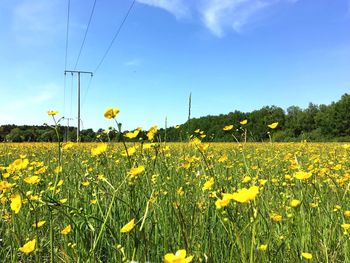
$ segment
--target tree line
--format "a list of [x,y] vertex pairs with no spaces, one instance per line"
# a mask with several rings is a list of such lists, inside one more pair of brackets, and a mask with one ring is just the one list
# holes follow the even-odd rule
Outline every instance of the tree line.
[[[246,141],[267,141],[271,138],[275,141],[299,141],[303,140],[314,141],[350,141],[350,94],[344,94],[339,100],[328,105],[323,104],[319,105],[310,103],[308,107],[304,109],[297,106],[291,106],[285,110],[280,107],[274,106],[265,106],[260,109],[249,112],[234,111],[227,114],[222,114],[214,116],[210,115],[198,118],[192,118],[183,124],[172,127],[159,129],[157,134],[156,139],[160,141],[187,141],[195,131],[201,136],[203,141],[212,141],[219,142],[248,140]],[[56,133],[52,127],[45,125],[40,126],[20,125],[2,125],[0,128],[0,141],[19,142],[50,142],[57,141]],[[91,129],[82,130],[80,134],[80,141],[84,142],[101,141],[120,141],[123,139],[130,141],[141,140],[147,140],[146,131],[141,131],[138,137],[134,139],[123,138],[116,129],[111,127],[106,130],[100,129],[96,132]],[[76,141],[76,127],[71,127],[59,126],[60,141]],[[277,128],[272,130],[266,126],[274,122],[278,122]],[[233,129],[225,132],[222,128],[228,125],[234,125]],[[243,125],[239,123],[243,120],[247,120],[247,124]]]

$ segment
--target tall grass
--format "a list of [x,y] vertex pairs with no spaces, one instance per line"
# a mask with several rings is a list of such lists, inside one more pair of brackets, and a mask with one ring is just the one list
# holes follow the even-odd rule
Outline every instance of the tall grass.
[[[5,262],[124,262],[133,260],[140,262],[161,262],[164,255],[182,248],[194,257],[193,262],[287,262],[304,260],[302,253],[311,253],[314,262],[350,262],[349,237],[345,224],[350,222],[349,185],[350,176],[349,149],[339,144],[290,143],[286,144],[266,143],[245,143],[210,144],[207,149],[202,143],[164,143],[154,144],[140,143],[128,144],[108,143],[107,150],[93,157],[90,150],[100,144],[63,144],[62,155],[57,154],[57,144],[27,144],[0,144],[1,185],[0,258]],[[259,192],[254,200],[243,204],[233,200],[226,206],[217,209],[215,203],[225,193],[235,193],[239,189],[255,186],[259,186]],[[22,199],[22,206],[17,214],[10,208],[11,196],[18,192]],[[26,242],[36,238],[36,249],[28,254],[18,251]],[[129,233],[121,233],[120,229],[133,218],[136,226]],[[300,181],[295,176],[297,171],[312,172],[312,177]],[[10,166],[18,159],[29,161],[28,165],[17,169]],[[40,182],[33,184],[26,183],[25,178],[34,175],[40,176]],[[130,175],[130,168],[144,166],[144,171],[136,175]],[[203,190],[204,183],[214,177],[214,183],[210,189]],[[71,225],[71,232],[65,235],[60,233],[67,225]],[[31,225],[41,221],[47,221],[42,227],[36,228]],[[292,199],[300,200],[300,205],[291,207]],[[131,154],[130,147],[136,147],[135,153]],[[12,187],[4,187],[5,182],[10,183]]]

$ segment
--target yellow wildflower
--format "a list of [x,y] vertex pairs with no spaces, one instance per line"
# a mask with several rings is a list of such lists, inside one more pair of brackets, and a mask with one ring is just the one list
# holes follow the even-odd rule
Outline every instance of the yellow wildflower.
[[40,177],[36,175],[32,176],[29,176],[24,179],[24,181],[28,184],[36,184],[40,182]]
[[350,218],[350,210],[346,210],[345,212],[344,210],[344,216]]
[[222,198],[224,199],[218,199],[215,203],[217,209],[221,209],[221,208],[226,206],[230,203],[230,199],[226,198]]
[[132,132],[127,132],[124,136],[130,139],[136,138],[141,130],[142,130],[142,128],[138,128]]
[[209,144],[200,144],[199,143],[198,148],[201,152],[205,152],[209,147]]
[[84,181],[86,182],[82,182],[82,185],[86,187],[90,185],[90,182],[88,181]]
[[312,254],[311,253],[303,252],[302,255],[302,257],[308,260],[311,260],[312,258]]
[[186,250],[182,249],[183,250],[178,250],[175,254],[171,253],[167,253],[164,257],[164,263],[188,263],[192,261],[193,257],[193,256],[186,257]]
[[44,166],[39,169],[40,170],[35,171],[36,176],[37,175],[42,174],[46,172],[48,168],[47,166]]
[[311,177],[312,175],[312,173],[310,172],[299,171],[295,173],[294,176],[297,179],[301,180],[305,180]]
[[31,225],[35,228],[39,228],[43,226],[46,222],[47,221],[40,221]]
[[74,143],[70,142],[65,142],[67,143],[63,143],[62,148],[63,150],[67,150],[73,147],[74,145]]
[[157,126],[153,126],[148,130],[147,135],[147,137],[149,141],[152,141],[154,137],[157,132],[158,127]]
[[247,121],[249,120],[245,119],[241,121],[240,122],[241,125],[245,125],[249,122]]
[[300,200],[294,199],[290,202],[290,206],[294,208],[296,208],[300,206],[301,202]]
[[221,163],[225,162],[228,158],[226,154],[225,154],[221,156],[218,160],[219,163]]
[[268,245],[266,244],[262,244],[259,246],[259,250],[262,251],[266,251],[268,247]]
[[46,113],[50,116],[54,116],[58,114],[60,112],[56,111],[50,110]]
[[13,168],[15,170],[20,170],[25,169],[28,165],[29,163],[28,159],[19,159],[15,160],[11,165],[10,163],[10,168]]
[[249,176],[246,176],[242,179],[242,183],[248,183],[253,179]]
[[129,170],[128,175],[132,177],[134,177],[140,174],[145,171],[145,167],[143,166],[137,166],[139,167],[134,167]]
[[138,147],[139,146],[134,146],[127,148],[127,150],[123,150],[122,155],[125,156],[132,156],[136,151]]
[[129,232],[134,228],[135,224],[135,219],[132,219],[132,220],[123,226],[120,230],[121,233],[127,233]]
[[277,213],[274,212],[270,214],[270,219],[275,222],[280,222],[282,220],[282,216]]
[[100,144],[96,147],[91,149],[91,155],[94,156],[98,156],[105,152],[107,149],[107,144],[105,143],[101,143],[103,144]]
[[350,224],[349,223],[345,223],[340,226],[346,231],[350,229]]
[[268,125],[269,128],[273,129],[277,128],[277,127],[279,123],[278,122],[274,122],[274,123]]
[[204,184],[202,188],[203,191],[208,190],[210,190],[214,184],[214,179],[213,177],[211,178],[206,182]]
[[66,198],[62,199],[61,199],[58,201],[62,204],[66,203],[68,199]]
[[232,130],[234,126],[232,125],[228,125],[223,128],[224,131],[228,131]]
[[116,117],[119,112],[119,109],[117,108],[107,108],[104,114],[104,117],[108,119],[111,119]]
[[6,181],[0,181],[0,191],[4,190],[8,190],[9,189],[12,187],[12,184]]
[[68,225],[63,229],[62,229],[60,233],[63,235],[68,235],[71,231],[71,225],[70,224]]
[[12,211],[13,211],[17,214],[21,208],[22,202],[22,201],[21,197],[19,193],[16,193],[10,196],[12,197],[10,198],[11,202],[10,206]]
[[23,245],[23,246],[19,248],[19,252],[20,251],[26,254],[33,252],[35,250],[36,240],[37,239],[32,239],[34,240],[29,241]]
[[246,188],[239,189],[236,193],[232,194],[232,199],[238,202],[243,203],[247,203],[255,199],[259,191],[259,187],[255,186],[253,186],[248,189]]

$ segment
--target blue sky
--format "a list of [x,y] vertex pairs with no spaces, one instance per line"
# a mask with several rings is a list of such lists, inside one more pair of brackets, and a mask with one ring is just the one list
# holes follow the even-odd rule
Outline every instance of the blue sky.
[[[285,109],[293,104],[306,108],[309,102],[328,104],[350,90],[350,1],[346,0],[137,0],[121,32],[100,68],[95,70],[132,1],[128,0],[112,1],[97,0],[89,31],[76,69],[95,72],[88,89],[90,76],[84,75],[81,80],[82,116],[83,128],[105,128],[113,124],[102,116],[107,107],[120,107],[119,119],[125,129],[132,129],[140,126],[146,129],[154,124],[163,127],[166,115],[169,126],[185,122],[187,118],[188,95],[192,92],[192,113],[194,117],[226,113],[236,110],[249,111],[268,105],[276,105]],[[64,78],[67,16],[67,0],[0,0],[0,59],[0,124],[40,124],[51,121],[46,112],[51,109],[58,110],[61,116],[76,118],[76,79],[68,75]],[[68,70],[74,69],[94,0],[71,0],[67,65]]]

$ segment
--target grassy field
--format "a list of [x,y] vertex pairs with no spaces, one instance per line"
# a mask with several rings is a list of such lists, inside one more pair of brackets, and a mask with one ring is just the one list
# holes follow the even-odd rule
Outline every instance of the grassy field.
[[[254,262],[350,262],[349,234],[350,224],[349,182],[350,178],[350,146],[345,144],[287,143],[283,144],[269,143],[202,143],[198,140],[193,140],[189,143],[144,143],[46,144],[38,143],[18,144],[0,143],[0,196],[1,200],[0,257],[3,262],[163,262]],[[175,256],[170,254],[181,249]]]

